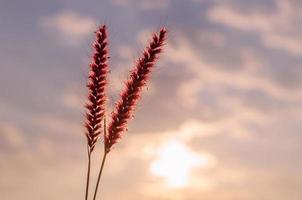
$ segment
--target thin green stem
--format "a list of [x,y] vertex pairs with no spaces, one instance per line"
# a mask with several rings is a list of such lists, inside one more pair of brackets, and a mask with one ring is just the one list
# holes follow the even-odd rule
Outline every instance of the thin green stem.
[[88,200],[89,187],[90,177],[91,161],[91,154],[90,149],[87,145],[88,158],[88,162],[87,173],[86,183],[86,187],[85,200]]
[[96,198],[99,185],[101,177],[105,162],[107,154],[106,151],[103,156],[103,157],[101,165],[99,172],[97,181],[94,194],[93,200],[97,199]]

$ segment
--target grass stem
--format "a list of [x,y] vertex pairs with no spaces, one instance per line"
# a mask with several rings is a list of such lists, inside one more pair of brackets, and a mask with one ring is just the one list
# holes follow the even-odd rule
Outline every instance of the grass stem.
[[102,173],[106,159],[106,157],[108,153],[106,150],[105,142],[107,137],[107,130],[106,119],[106,115],[104,115],[103,126],[104,130],[103,131],[104,147],[104,153],[101,165],[99,172],[97,181],[95,190],[93,200],[97,199],[96,198],[99,185]]
[[87,145],[88,157],[88,161],[87,174],[86,183],[86,187],[85,200],[88,200],[89,187],[90,177],[91,161],[91,153],[88,146]]
[[104,153],[101,165],[99,172],[97,181],[94,194],[93,200],[97,199],[96,198],[99,185],[101,177],[105,162],[107,154],[105,151]]

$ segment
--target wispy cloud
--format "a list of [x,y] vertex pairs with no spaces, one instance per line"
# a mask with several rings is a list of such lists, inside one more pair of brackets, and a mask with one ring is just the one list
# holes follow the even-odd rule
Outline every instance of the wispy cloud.
[[302,21],[302,17],[299,13],[301,6],[297,5],[290,1],[275,0],[276,8],[272,10],[265,9],[261,10],[257,9],[252,9],[248,11],[242,10],[229,4],[219,3],[213,6],[208,12],[208,19],[213,22],[229,27],[234,28],[238,30],[258,33],[260,36],[264,45],[270,48],[277,49],[282,49],[292,54],[297,55],[302,55],[302,46],[301,48],[302,38],[301,36],[302,30],[299,28]]
[[74,11],[67,10],[59,12],[53,15],[42,17],[38,23],[44,28],[46,32],[52,35],[56,35],[57,38],[58,36],[61,42],[68,45],[77,45],[84,41],[94,30],[97,24],[93,18],[89,16],[82,15]]
[[25,143],[25,136],[23,132],[13,124],[9,123],[5,123],[4,122],[0,123],[0,137],[2,138],[3,144],[2,144],[5,148],[5,145],[8,145],[8,148],[17,149],[22,147]]
[[116,5],[123,6],[134,6],[140,9],[141,10],[145,11],[152,10],[160,10],[165,9],[169,6],[170,2],[170,0],[155,0],[151,1],[147,0],[113,0],[113,1]]

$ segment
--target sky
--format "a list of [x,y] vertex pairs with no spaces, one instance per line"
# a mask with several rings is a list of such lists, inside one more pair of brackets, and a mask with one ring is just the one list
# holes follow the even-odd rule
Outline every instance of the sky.
[[[86,1],[76,0],[0,0],[0,200],[28,199],[33,200],[84,199],[87,162],[86,140],[84,134],[84,105],[87,92],[86,83],[95,29],[105,23],[109,31],[110,70],[108,90],[107,117],[110,121],[110,114],[126,79],[136,60],[150,40],[152,34],[164,26],[168,28],[168,40],[161,58],[154,69],[150,80],[135,111],[135,115],[129,124],[129,130],[108,156],[101,184],[99,198],[109,200],[258,200],[300,200],[302,196],[302,160],[300,154],[302,150],[302,27],[302,2],[298,0],[222,0],[90,0]],[[100,164],[103,147],[100,141],[93,156],[92,176],[96,176]],[[95,183],[95,178],[91,179],[91,193]]]

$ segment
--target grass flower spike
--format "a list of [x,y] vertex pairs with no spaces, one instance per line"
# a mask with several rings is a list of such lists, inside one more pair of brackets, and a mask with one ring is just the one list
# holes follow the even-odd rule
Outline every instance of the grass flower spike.
[[88,143],[89,151],[92,152],[100,136],[101,132],[101,127],[102,121],[104,117],[105,111],[105,104],[106,98],[105,89],[107,82],[106,77],[109,71],[107,63],[108,61],[107,38],[106,27],[105,25],[101,27],[96,32],[96,39],[93,45],[94,52],[92,61],[90,65],[89,80],[87,86],[89,91],[88,98],[88,102],[86,105],[87,110],[86,115],[86,121],[85,125],[86,129],[86,135]]
[[106,152],[109,152],[114,144],[120,139],[125,131],[128,121],[131,117],[135,106],[137,102],[141,95],[141,91],[144,85],[145,86],[148,79],[151,71],[157,59],[159,54],[162,50],[166,37],[167,30],[164,28],[160,30],[159,34],[154,34],[151,42],[148,46],[143,53],[142,57],[138,59],[135,69],[131,73],[130,78],[126,81],[125,88],[121,94],[121,98],[116,105],[115,110],[112,114],[112,120],[108,128],[108,134],[105,139],[105,146]]
[[101,125],[104,118],[105,112],[105,104],[106,98],[105,89],[107,82],[107,75],[109,71],[107,63],[108,61],[108,47],[107,39],[106,26],[104,25],[99,28],[95,33],[96,37],[95,41],[93,45],[93,54],[91,64],[90,62],[89,78],[87,86],[88,88],[88,101],[86,104],[86,119],[85,126],[86,130],[85,134],[87,138],[88,163],[85,200],[89,199],[88,198],[90,172],[91,154],[96,144],[100,137],[101,131],[102,126]]

